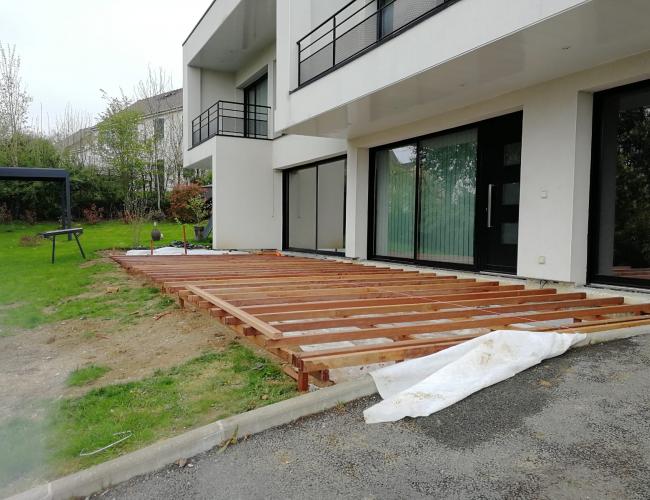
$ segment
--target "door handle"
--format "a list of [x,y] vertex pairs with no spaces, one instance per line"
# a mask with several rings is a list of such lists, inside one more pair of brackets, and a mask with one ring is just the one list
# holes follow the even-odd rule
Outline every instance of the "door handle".
[[488,187],[488,195],[487,216],[487,228],[492,228],[492,199],[494,184],[489,184]]

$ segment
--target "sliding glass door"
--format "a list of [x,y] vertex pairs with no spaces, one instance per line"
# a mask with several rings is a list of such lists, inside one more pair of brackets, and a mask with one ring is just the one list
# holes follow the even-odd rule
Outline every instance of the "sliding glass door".
[[287,217],[285,221],[289,227],[287,247],[291,248],[311,250],[316,250],[317,178],[317,167],[293,170],[286,173],[288,180],[288,192]]
[[291,250],[337,254],[342,254],[345,250],[345,204],[346,166],[344,158],[325,163],[289,170],[284,173],[285,198],[284,221],[284,248]]
[[519,186],[523,113],[519,112],[484,121],[473,125],[411,140],[392,146],[373,149],[371,175],[371,223],[369,235],[369,255],[373,258],[435,264],[444,267],[488,270],[512,274],[516,273],[519,209]]
[[596,142],[593,175],[594,184],[591,217],[591,242],[590,275],[593,282],[650,287],[650,80],[642,83],[597,94],[595,98],[595,123],[594,138]]
[[421,166],[419,191],[420,207],[419,241],[417,259],[429,261],[464,264],[474,264],[474,225],[476,186],[477,148],[477,128],[459,132],[423,140],[420,147],[420,162]]
[[477,132],[475,128],[429,138],[399,147],[376,150],[374,156],[374,255],[380,257],[471,265],[474,261],[474,228],[477,152]]
[[401,147],[376,151],[375,159],[375,198],[376,202],[375,221],[375,250],[378,255],[397,258],[413,258],[414,248],[416,165],[417,149],[415,143]]

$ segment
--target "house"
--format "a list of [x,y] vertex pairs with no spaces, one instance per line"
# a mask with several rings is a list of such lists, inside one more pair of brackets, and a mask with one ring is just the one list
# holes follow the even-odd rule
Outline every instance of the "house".
[[650,287],[650,3],[644,0],[342,0],[215,0],[183,43],[184,166],[213,171],[214,248],[275,248],[517,276],[533,280]]
[[[182,110],[183,98],[183,89],[176,89],[148,98],[138,100],[131,104],[127,109],[138,111],[142,117],[139,127],[139,132],[143,139],[154,139],[151,154],[150,163],[154,166],[158,165],[163,174],[165,187],[170,188],[175,184],[182,182],[184,178],[182,140],[183,142],[183,114]],[[106,165],[98,152],[96,145],[98,130],[96,125],[91,127],[84,128],[66,137],[58,143],[59,147],[73,155],[81,165],[95,167],[101,169]]]

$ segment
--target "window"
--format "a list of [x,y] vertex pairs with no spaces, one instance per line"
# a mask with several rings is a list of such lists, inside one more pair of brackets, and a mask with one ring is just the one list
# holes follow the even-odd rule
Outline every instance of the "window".
[[650,80],[642,83],[596,94],[595,98],[594,153],[592,203],[590,272],[592,281],[606,283],[650,287]]
[[284,243],[285,248],[304,251],[339,254],[345,251],[345,202],[346,166],[344,158],[324,163],[285,171],[285,205],[284,228],[285,232]]
[[246,88],[244,92],[245,136],[250,137],[262,137],[266,138],[268,135],[268,111],[266,107],[268,106],[268,75],[265,75]]
[[165,118],[158,118],[154,119],[154,138],[156,141],[160,141],[164,139],[165,122]]

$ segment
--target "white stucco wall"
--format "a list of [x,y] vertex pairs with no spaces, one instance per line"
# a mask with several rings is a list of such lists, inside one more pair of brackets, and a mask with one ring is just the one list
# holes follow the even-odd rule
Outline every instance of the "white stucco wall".
[[201,113],[220,100],[226,100],[233,101],[237,100],[238,96],[235,86],[235,76],[233,73],[219,72],[206,69],[201,69]]
[[219,249],[261,249],[281,247],[282,216],[282,174],[273,170],[270,165],[272,142],[268,141],[225,137],[216,137],[209,142],[213,148],[214,154],[212,161],[213,177],[213,212],[214,222],[213,247]]
[[273,141],[273,150],[272,167],[275,169],[281,169],[299,166],[338,156],[345,155],[347,150],[347,144],[346,140],[296,135],[285,135]]

